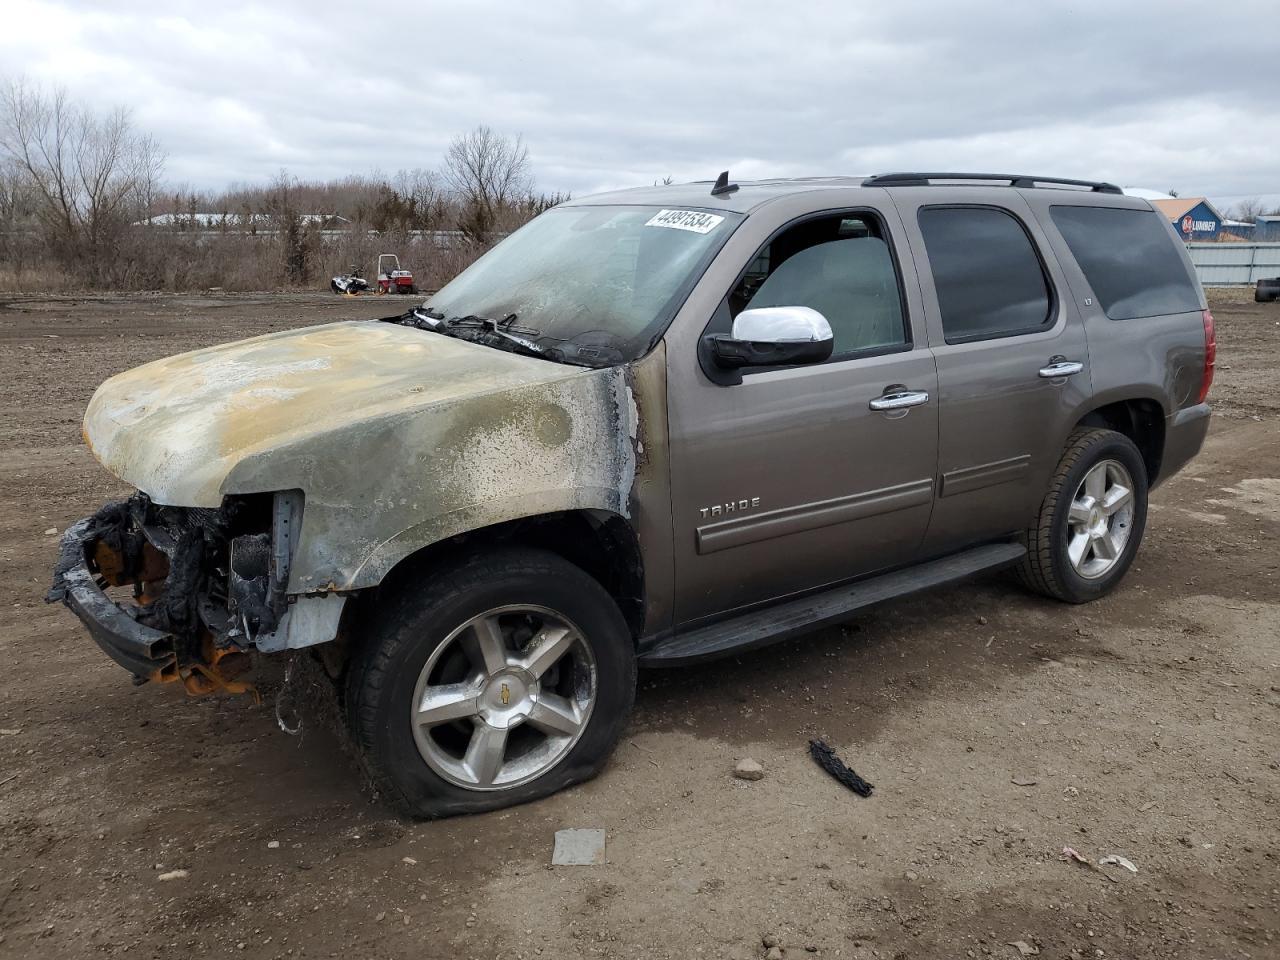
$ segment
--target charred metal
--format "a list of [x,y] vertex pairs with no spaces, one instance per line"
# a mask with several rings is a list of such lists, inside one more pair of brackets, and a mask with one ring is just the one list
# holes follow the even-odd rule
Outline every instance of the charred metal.
[[104,382],[88,405],[83,433],[92,453],[115,477],[146,493],[109,505],[67,531],[50,599],[68,604],[106,653],[139,678],[182,681],[189,690],[229,689],[231,672],[253,652],[269,654],[330,644],[320,655],[339,669],[345,646],[336,641],[384,594],[383,583],[460,544],[511,537],[555,549],[608,585],[636,636],[654,610],[640,564],[637,525],[663,526],[642,504],[665,490],[663,347],[630,368],[552,363],[473,343],[474,335],[497,336],[484,325],[463,338],[438,336],[396,323],[345,322],[270,335],[157,361]]
[[280,495],[228,497],[221,508],[179,508],[155,504],[142,492],[110,504],[65,531],[48,601],[66,603],[80,618],[106,652],[142,680],[181,680],[194,693],[245,688],[231,679],[248,666],[246,655],[258,637],[274,632],[289,607],[285,591],[288,561],[273,563],[273,521],[281,514]]

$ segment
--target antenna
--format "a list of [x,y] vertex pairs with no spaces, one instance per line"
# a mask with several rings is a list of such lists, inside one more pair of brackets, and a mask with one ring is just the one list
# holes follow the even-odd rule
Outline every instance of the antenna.
[[717,179],[711,191],[711,196],[719,196],[729,194],[738,190],[740,186],[729,182],[729,174],[727,170],[721,173]]

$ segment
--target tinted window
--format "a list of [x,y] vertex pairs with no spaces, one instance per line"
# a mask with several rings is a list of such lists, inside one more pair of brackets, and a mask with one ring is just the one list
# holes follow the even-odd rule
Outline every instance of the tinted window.
[[1106,315],[1112,319],[1119,320],[1200,310],[1199,296],[1167,227],[1160,215],[1153,211],[1077,206],[1051,206],[1051,216],[1085,275]]
[[1041,263],[1023,226],[1009,214],[990,208],[934,208],[923,208],[918,215],[936,288],[946,341],[950,343],[1005,336],[1039,330],[1049,323],[1051,299]]
[[824,314],[834,333],[833,358],[871,351],[899,348],[907,344],[901,299],[892,252],[875,218],[846,215],[810,220],[782,232],[757,253],[730,299],[733,316],[745,308],[780,306],[808,306]]

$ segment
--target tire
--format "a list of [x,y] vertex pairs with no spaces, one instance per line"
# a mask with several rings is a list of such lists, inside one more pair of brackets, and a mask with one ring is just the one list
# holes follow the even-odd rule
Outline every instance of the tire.
[[[472,556],[401,588],[368,622],[348,668],[345,699],[347,719],[362,767],[383,798],[406,815],[427,819],[493,810],[538,799],[595,776],[603,768],[624,727],[635,697],[636,661],[631,634],[615,602],[593,577],[552,553],[510,547]],[[507,664],[495,670],[483,644],[482,632],[502,647]],[[500,736],[496,765],[486,764],[484,747]],[[414,704],[447,704],[416,715]],[[579,722],[575,732],[565,732],[567,715]],[[550,666],[557,643],[570,645]],[[539,643],[540,638],[562,636],[574,638]],[[416,721],[429,713],[431,726]],[[484,631],[496,622],[496,633]]]
[[1275,288],[1255,286],[1255,302],[1261,303],[1274,301],[1280,293]]
[[[1019,568],[1020,578],[1029,589],[1071,604],[1096,600],[1113,590],[1128,570],[1141,544],[1147,513],[1148,479],[1142,455],[1130,439],[1117,431],[1087,428],[1073,431],[1036,517],[1023,534],[1028,551]],[[1084,488],[1086,477],[1091,477],[1090,484],[1106,492],[1100,501]],[[1131,494],[1127,503],[1115,490],[1127,486]],[[1099,506],[1096,514],[1084,508],[1092,502]],[[1094,540],[1094,534],[1106,529],[1105,537]],[[1083,549],[1078,546],[1082,534],[1088,543]],[[1073,563],[1073,544],[1079,560]],[[1096,486],[1101,472],[1103,487]]]
[[342,292],[338,285],[336,281],[331,280],[331,289],[334,294],[341,294]]

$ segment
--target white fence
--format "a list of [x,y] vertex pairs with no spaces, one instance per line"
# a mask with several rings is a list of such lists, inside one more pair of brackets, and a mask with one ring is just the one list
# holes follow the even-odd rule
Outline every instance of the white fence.
[[1240,285],[1251,284],[1261,278],[1280,277],[1280,243],[1191,242],[1187,245],[1191,260],[1202,285]]

